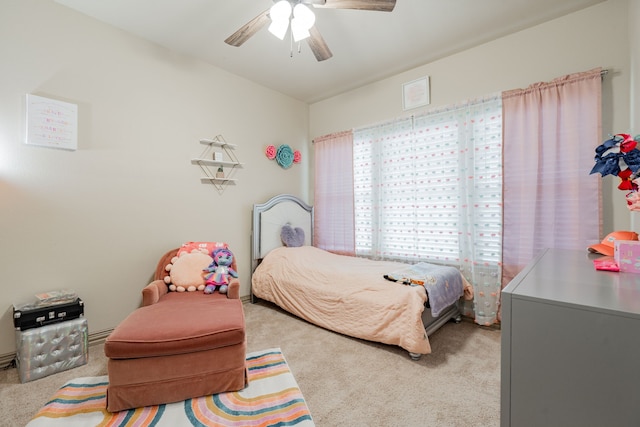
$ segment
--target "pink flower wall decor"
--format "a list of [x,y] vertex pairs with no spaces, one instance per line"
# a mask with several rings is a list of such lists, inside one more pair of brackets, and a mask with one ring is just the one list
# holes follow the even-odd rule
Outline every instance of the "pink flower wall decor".
[[273,145],[269,145],[268,147],[267,145],[266,151],[265,153],[268,159],[272,160],[275,158],[276,154],[276,147]]
[[292,164],[301,162],[302,156],[301,152],[298,150],[292,150],[290,146],[286,144],[282,144],[276,148],[274,145],[269,145],[266,147],[265,154],[267,158],[271,160],[275,160],[281,167],[285,169],[289,168]]

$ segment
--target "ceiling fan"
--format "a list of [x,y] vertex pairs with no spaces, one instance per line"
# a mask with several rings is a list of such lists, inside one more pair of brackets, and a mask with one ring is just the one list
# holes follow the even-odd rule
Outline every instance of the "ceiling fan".
[[[348,9],[392,12],[395,6],[396,0],[288,0],[284,1],[273,0],[276,4],[271,8],[264,11],[239,29],[225,40],[228,45],[239,47],[268,23],[271,22],[270,31],[282,40],[289,26],[289,17],[293,11],[294,18],[291,22],[292,35],[295,31],[296,10],[298,9],[306,15],[310,12],[307,7],[298,7],[298,5],[311,5],[317,8]],[[314,24],[315,17],[311,11],[313,18],[308,22],[309,27],[304,29],[309,33],[301,37],[306,39],[317,60],[321,61],[331,58],[332,54],[321,34]],[[284,19],[273,16],[275,12],[274,7],[284,6],[287,21],[280,21]],[[274,27],[279,22],[284,25],[274,31]]]

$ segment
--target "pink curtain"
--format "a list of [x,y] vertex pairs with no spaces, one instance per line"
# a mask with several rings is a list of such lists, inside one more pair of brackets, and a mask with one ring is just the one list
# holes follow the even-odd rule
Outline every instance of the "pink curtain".
[[552,248],[586,250],[591,241],[598,240],[602,229],[600,194],[600,175],[589,173],[594,164],[594,150],[601,142],[601,68],[569,75],[545,83],[536,83],[527,88],[503,92],[504,181],[503,186],[504,216],[503,241],[503,287],[544,248]]
[[353,179],[353,135],[351,130],[329,135],[314,139],[315,166],[314,213],[314,246],[339,254],[355,255],[355,247]]

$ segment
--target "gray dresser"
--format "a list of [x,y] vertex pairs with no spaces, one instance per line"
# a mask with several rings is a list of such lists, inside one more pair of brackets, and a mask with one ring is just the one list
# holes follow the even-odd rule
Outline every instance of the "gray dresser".
[[640,274],[595,271],[592,261],[596,256],[580,251],[549,249],[540,254],[502,291],[501,404],[501,426],[525,427],[578,426],[611,427],[640,426]]

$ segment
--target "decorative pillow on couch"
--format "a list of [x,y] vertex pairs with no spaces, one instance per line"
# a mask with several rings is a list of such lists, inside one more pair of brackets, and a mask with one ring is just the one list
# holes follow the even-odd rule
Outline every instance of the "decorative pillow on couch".
[[179,256],[174,257],[171,261],[164,269],[170,273],[163,279],[169,286],[170,291],[184,292],[185,291],[191,292],[204,290],[205,282],[203,275],[203,270],[213,261],[212,257],[202,252],[195,252],[190,253],[184,252]]
[[191,253],[195,251],[204,253],[210,256],[214,250],[219,248],[223,248],[228,249],[228,244],[224,242],[187,242],[182,244],[178,251],[177,255],[179,256],[184,253]]

